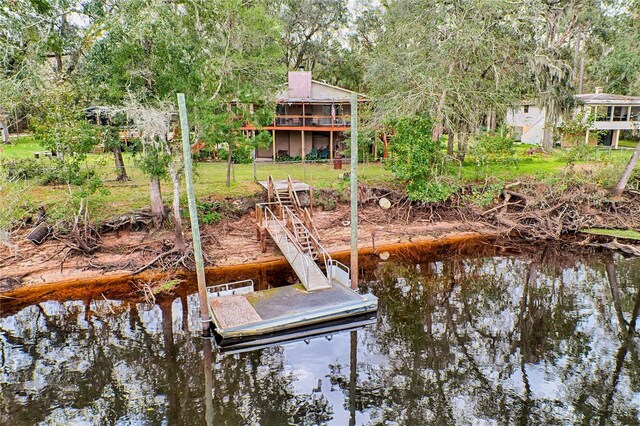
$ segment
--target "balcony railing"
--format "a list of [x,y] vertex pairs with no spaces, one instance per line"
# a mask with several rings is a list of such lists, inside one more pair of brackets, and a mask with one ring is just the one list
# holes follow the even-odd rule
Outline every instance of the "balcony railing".
[[277,115],[274,119],[274,126],[277,127],[347,127],[351,125],[350,116],[344,115],[338,115],[334,116],[328,115]]

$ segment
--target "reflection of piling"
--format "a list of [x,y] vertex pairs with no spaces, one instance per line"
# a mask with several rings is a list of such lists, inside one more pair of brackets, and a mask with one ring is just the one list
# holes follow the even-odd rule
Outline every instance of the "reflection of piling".
[[356,423],[356,391],[357,369],[357,331],[355,330],[350,332],[350,373],[349,396],[349,403],[350,417],[349,426],[354,426]]
[[212,355],[212,346],[211,339],[205,338],[203,340],[203,349],[204,353],[203,362],[205,382],[205,393],[204,397],[205,401],[205,418],[207,426],[212,426],[214,423],[213,402],[212,398],[213,396],[213,385],[212,362],[213,364]]

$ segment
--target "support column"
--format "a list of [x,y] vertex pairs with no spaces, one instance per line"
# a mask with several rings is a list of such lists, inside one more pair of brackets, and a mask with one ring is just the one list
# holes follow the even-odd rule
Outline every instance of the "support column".
[[305,147],[305,131],[303,130],[301,130],[301,151],[302,162],[305,163],[306,156]]
[[617,149],[618,147],[620,131],[619,129],[613,131],[613,139],[612,144],[613,148]]
[[590,132],[588,128],[586,131],[585,141],[585,145],[589,145],[589,136]]
[[276,132],[274,128],[272,131],[272,153],[273,161],[275,164],[276,160]]
[[334,148],[333,135],[333,131],[330,131],[330,139],[329,148],[330,160],[333,160],[334,158]]

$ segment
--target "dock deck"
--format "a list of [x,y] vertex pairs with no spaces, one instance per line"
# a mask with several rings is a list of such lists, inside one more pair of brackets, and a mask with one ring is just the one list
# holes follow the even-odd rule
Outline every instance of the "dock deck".
[[292,285],[239,295],[210,299],[211,312],[217,332],[222,338],[227,338],[265,334],[363,313],[372,312],[377,309],[377,299],[369,294],[362,295],[334,281],[331,287],[321,290],[307,291],[302,284]]
[[[292,182],[293,186],[293,190],[297,192],[305,191],[309,191],[311,186],[298,180],[293,179]],[[289,180],[272,180],[276,191],[280,191],[288,189],[289,185]],[[267,191],[269,187],[269,181],[259,181],[258,183]]]

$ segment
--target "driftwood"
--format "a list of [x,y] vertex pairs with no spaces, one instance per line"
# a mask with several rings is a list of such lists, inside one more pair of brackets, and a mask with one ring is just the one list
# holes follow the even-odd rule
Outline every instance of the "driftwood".
[[100,232],[114,232],[125,229],[130,230],[135,230],[150,229],[153,225],[153,221],[154,217],[150,209],[144,209],[113,217],[103,222],[100,227]]
[[616,251],[619,251],[629,255],[640,256],[640,248],[636,246],[627,244],[623,244],[618,242],[615,240],[608,243],[600,244],[601,247]]

